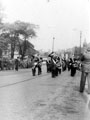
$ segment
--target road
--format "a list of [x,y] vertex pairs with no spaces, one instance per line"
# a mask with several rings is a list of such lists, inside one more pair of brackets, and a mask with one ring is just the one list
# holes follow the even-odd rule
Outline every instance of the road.
[[87,83],[85,87],[85,91],[83,94],[79,93],[80,76],[80,72],[78,70],[75,77],[71,77],[70,74],[70,72],[66,71],[67,72],[62,72],[62,74],[55,78],[51,78],[51,76],[49,72],[47,75],[45,66],[43,66],[43,74],[39,76],[37,74],[34,78],[31,73],[31,69],[24,69],[17,71],[19,72],[13,71],[6,71],[0,72],[0,120],[90,120],[90,101],[89,103],[90,96],[88,95],[87,94]]

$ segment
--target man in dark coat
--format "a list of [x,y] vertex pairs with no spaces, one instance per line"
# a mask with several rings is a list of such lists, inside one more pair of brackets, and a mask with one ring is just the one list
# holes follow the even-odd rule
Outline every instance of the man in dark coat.
[[38,74],[39,76],[42,72],[42,64],[43,60],[41,56],[39,60],[38,58],[37,66],[38,70]]
[[77,65],[76,61],[77,60],[73,59],[71,65],[71,76],[74,77],[76,73]]
[[35,61],[35,56],[32,55],[31,62],[32,71],[32,75],[35,76],[36,74],[36,67],[37,63]]
[[87,78],[88,86],[88,94],[90,94],[90,43],[87,47],[86,51],[82,54],[81,60],[82,62],[82,66],[81,71],[82,71],[80,85],[80,92],[83,92],[85,87],[86,78]]
[[15,70],[18,71],[19,63],[18,56],[17,59],[15,61]]
[[51,57],[51,74],[52,78],[56,77],[57,76],[56,63],[55,58],[56,60],[56,56],[54,52],[53,52],[47,56]]

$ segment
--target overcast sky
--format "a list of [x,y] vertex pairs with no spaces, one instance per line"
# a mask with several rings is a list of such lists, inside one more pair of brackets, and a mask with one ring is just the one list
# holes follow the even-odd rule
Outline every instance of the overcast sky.
[[89,15],[90,5],[88,0],[49,0],[49,3],[48,0],[1,0],[6,14],[5,22],[13,22],[17,20],[33,23],[40,26],[40,28],[37,33],[37,37],[38,36],[35,40],[31,40],[33,44],[34,44],[36,49],[41,49],[45,50],[52,49],[52,43],[53,37],[55,37],[54,48],[56,50],[61,49],[65,49],[70,48],[77,45],[78,47],[80,43],[80,29],[82,32],[82,44],[84,40],[86,37],[86,41],[89,42]]

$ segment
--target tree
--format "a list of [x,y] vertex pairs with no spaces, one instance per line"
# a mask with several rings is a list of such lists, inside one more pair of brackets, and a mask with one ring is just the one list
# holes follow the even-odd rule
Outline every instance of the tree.
[[20,50],[19,50],[22,57],[21,58],[23,59],[25,55],[28,48],[33,46],[29,46],[31,45],[28,40],[33,37],[37,37],[36,36],[35,28],[37,28],[37,26],[33,24],[23,22],[17,21],[16,20],[15,24],[17,27],[16,33],[18,34],[19,38],[19,40],[21,36],[23,41],[20,45],[20,41],[19,44],[19,46]]
[[3,13],[4,15],[3,11],[3,8],[1,2],[0,5],[0,23],[1,25],[3,18]]
[[32,39],[32,37],[36,37],[35,27],[36,29],[37,27],[37,26],[33,24],[23,22],[17,21],[15,23],[11,24],[7,23],[2,25],[0,29],[1,29],[1,32],[0,37],[3,37],[3,42],[5,42],[11,44],[11,58],[15,57],[14,56],[14,53],[17,46],[19,50],[21,55],[22,55],[22,59],[23,59],[26,53],[26,51],[30,46],[28,48],[29,43],[28,45],[27,42],[31,36]]
[[[27,44],[28,46],[27,42],[31,36],[32,39],[32,37],[36,37],[36,34],[35,29],[39,27],[36,25],[25,22],[17,21],[16,22],[11,24],[9,23],[5,23],[5,24],[2,22],[3,18],[3,8],[1,4],[0,5],[0,49],[2,50],[4,49],[8,49],[8,44],[12,45],[11,46],[11,58],[15,57],[14,56],[14,52],[17,46],[18,47],[22,50],[21,54],[22,56],[22,60],[26,53],[26,51],[29,47],[33,47],[31,46],[28,47]],[[23,42],[20,42],[21,39]],[[21,37],[22,35],[22,39]],[[22,46],[24,47],[21,47]]]
[[[5,49],[6,47],[5,42],[3,42],[3,37],[1,35],[0,40],[0,58],[2,54],[2,49]],[[2,22],[3,18],[3,8],[0,2],[0,29],[2,28],[3,24]],[[1,32],[2,31],[0,31],[0,32]]]
[[1,32],[0,37],[3,37],[3,42],[8,43],[6,44],[11,44],[11,58],[15,57],[14,56],[14,53],[17,39],[16,38],[14,25],[13,24],[5,23],[7,24],[3,24],[1,28]]

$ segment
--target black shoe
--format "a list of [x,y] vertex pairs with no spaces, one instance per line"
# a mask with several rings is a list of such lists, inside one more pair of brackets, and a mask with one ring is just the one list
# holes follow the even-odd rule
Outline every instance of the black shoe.
[[78,92],[82,93],[85,92],[81,90]]

